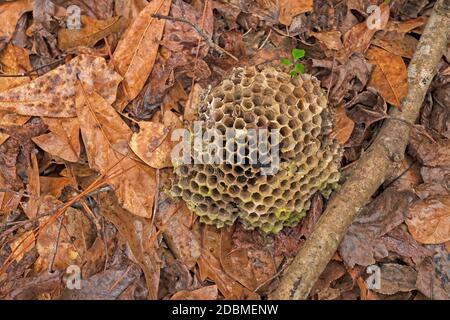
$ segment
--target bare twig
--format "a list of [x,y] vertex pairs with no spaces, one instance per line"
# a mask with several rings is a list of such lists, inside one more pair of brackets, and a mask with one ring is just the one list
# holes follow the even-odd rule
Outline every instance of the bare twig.
[[333,196],[311,235],[304,244],[282,278],[279,286],[269,298],[274,299],[306,299],[315,283],[336,251],[349,226],[357,216],[359,211],[369,202],[372,196],[385,180],[391,177],[395,169],[403,159],[409,136],[410,129],[410,123],[414,123],[419,114],[422,103],[431,82],[436,72],[437,66],[447,47],[450,25],[450,8],[448,0],[438,0],[408,68],[408,89],[406,97],[402,103],[402,111],[396,108],[390,110],[389,115],[395,119],[386,119],[377,137],[372,145],[360,158],[339,191]]
[[189,25],[196,30],[197,33],[203,38],[210,48],[211,48],[221,54],[223,54],[227,55],[239,63],[239,59],[216,44],[208,34],[202,29],[193,23],[186,19],[182,18],[172,17],[159,14],[153,14],[152,17],[159,19],[163,19],[172,21],[185,23]]

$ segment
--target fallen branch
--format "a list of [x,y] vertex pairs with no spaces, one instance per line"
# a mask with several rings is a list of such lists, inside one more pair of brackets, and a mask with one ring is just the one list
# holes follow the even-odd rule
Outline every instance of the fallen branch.
[[414,123],[418,117],[421,106],[430,84],[436,72],[437,66],[447,47],[450,25],[450,0],[438,0],[408,68],[408,89],[406,97],[402,103],[402,111],[396,108],[390,109],[389,116],[397,119],[387,119],[374,142],[353,167],[353,169],[341,188],[330,201],[325,211],[319,220],[313,232],[301,248],[282,278],[279,287],[271,294],[270,299],[306,299],[315,283],[336,251],[349,226],[357,216],[360,210],[370,201],[371,197],[384,181],[389,178],[403,159],[409,137],[410,127],[409,123]]

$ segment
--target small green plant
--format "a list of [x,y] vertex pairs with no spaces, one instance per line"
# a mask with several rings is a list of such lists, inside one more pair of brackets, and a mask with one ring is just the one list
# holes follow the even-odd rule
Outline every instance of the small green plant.
[[285,58],[281,59],[281,64],[289,66],[293,66],[293,69],[288,73],[293,77],[298,76],[298,74],[302,74],[305,72],[305,68],[303,64],[299,62],[305,55],[305,50],[301,49],[294,48],[292,51],[292,59]]

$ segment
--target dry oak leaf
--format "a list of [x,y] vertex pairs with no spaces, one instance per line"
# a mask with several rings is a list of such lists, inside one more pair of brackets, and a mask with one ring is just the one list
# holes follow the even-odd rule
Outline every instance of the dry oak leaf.
[[370,79],[367,85],[375,88],[387,102],[399,108],[403,99],[406,95],[407,89],[407,69],[402,57],[372,45],[367,52],[366,55],[369,62],[375,65]]
[[132,134],[131,130],[120,117],[109,103],[96,92],[87,92],[83,85],[79,85],[80,91],[76,106],[82,134],[90,167],[103,174],[112,176],[108,181],[114,188],[121,205],[131,212],[141,217],[150,218],[152,213],[156,183],[155,170],[130,157],[131,153],[128,148],[128,142]]
[[154,0],[149,3],[140,13],[123,35],[113,55],[114,64],[118,71],[124,78],[124,84],[128,95],[128,99],[132,100],[139,94],[152,70],[158,53],[159,43],[163,34],[165,24],[165,20],[159,20],[151,16],[156,13],[166,15],[170,12],[171,0]]
[[21,115],[34,116],[59,117],[72,117],[76,116],[75,103],[76,89],[77,78],[85,82],[88,89],[97,91],[103,98],[110,103],[116,100],[117,87],[122,78],[107,65],[104,59],[92,56],[82,55],[73,59],[68,63],[53,70],[27,84],[0,93],[0,111],[11,111]]
[[15,30],[17,23],[19,19],[24,13],[33,10],[33,0],[19,0],[11,2],[0,3],[0,49],[2,42],[9,42]]
[[[336,57],[338,61],[345,62],[350,56],[356,52],[360,53],[364,53],[368,48],[372,38],[376,32],[385,28],[388,22],[390,10],[387,4],[384,3],[380,5],[380,11],[378,14],[377,10],[363,22],[355,25],[350,30],[345,33],[343,41],[343,49],[339,51]],[[380,21],[376,21],[378,17]],[[371,24],[375,22],[377,24]]]
[[84,15],[80,17],[83,28],[79,29],[61,29],[58,33],[58,48],[64,51],[81,46],[91,47],[95,45],[97,42],[111,34],[119,32],[125,26],[125,19],[122,17],[116,17],[106,20],[96,20]]
[[450,240],[450,196],[438,196],[414,202],[409,209],[409,217],[406,221],[406,223],[410,232],[416,241],[426,244],[437,244],[444,243]]
[[80,126],[78,118],[43,118],[44,123],[48,126],[50,132],[43,135],[32,138],[32,139],[40,148],[54,156],[57,156],[69,162],[78,162],[80,159],[80,147],[79,134]]
[[302,13],[308,12],[313,10],[313,0],[279,0],[279,16],[278,18],[279,22],[287,26],[291,24],[294,17]]

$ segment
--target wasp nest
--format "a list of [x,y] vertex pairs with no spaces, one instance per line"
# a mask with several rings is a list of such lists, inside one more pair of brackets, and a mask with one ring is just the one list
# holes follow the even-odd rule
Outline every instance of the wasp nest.
[[[175,166],[176,178],[172,187],[173,194],[182,198],[199,217],[201,222],[219,227],[232,224],[239,218],[248,229],[259,228],[265,232],[278,232],[285,226],[295,226],[310,207],[312,195],[318,191],[327,196],[337,186],[341,156],[341,149],[336,140],[330,136],[333,126],[333,121],[330,111],[327,107],[327,100],[318,80],[313,76],[305,74],[294,77],[272,67],[267,67],[260,71],[253,67],[235,69],[230,76],[203,96],[198,109],[198,118],[201,122],[201,130],[213,129],[222,136],[210,139],[209,143],[221,140],[225,149],[225,160],[212,162],[210,155],[202,149],[191,158],[203,159],[199,161]],[[233,140],[227,139],[227,132],[230,128],[244,137],[239,145]],[[266,174],[268,159],[272,159],[270,165],[274,164],[273,156],[279,156],[279,162],[273,174]],[[266,142],[261,140],[259,133],[263,128],[268,131]],[[278,133],[278,136],[272,136],[272,132]],[[208,144],[203,140],[203,147]]]

